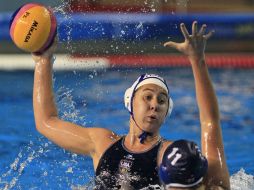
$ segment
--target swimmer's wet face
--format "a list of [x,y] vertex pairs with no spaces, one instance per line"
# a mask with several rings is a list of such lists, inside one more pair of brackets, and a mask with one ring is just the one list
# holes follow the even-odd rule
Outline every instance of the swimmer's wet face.
[[[169,90],[165,80],[161,77],[157,75],[153,74],[142,74],[132,85],[132,86],[125,91],[124,100],[125,106],[128,110],[131,115],[133,116],[133,98],[136,91],[142,86],[146,84],[154,84],[163,88],[167,93],[169,96]],[[169,106],[167,112],[168,115],[170,115],[172,111],[173,107],[173,102],[170,96],[169,97]]]
[[[134,82],[132,86],[125,91],[124,98],[125,107],[127,108],[131,116],[131,126],[136,126],[141,132],[138,137],[140,139],[140,143],[143,144],[145,139],[149,136],[155,136],[154,132],[158,133],[158,130],[165,119],[166,116],[171,114],[173,107],[173,102],[169,95],[169,90],[165,80],[161,77],[157,75],[153,74],[143,74]],[[152,109],[156,108],[153,113],[150,109],[150,113],[147,113],[147,111],[143,111],[139,112],[139,110],[134,111],[134,106],[137,110],[141,105],[147,105],[155,102],[159,103],[160,107],[165,105],[163,101],[164,100],[163,96],[166,96],[167,102],[167,106],[166,115],[163,114],[163,119],[160,118],[161,110],[158,114],[157,109],[158,108],[157,104],[154,108],[150,106]],[[142,91],[144,85],[152,85],[151,87],[147,87],[145,91]],[[157,93],[157,88],[164,92]],[[146,91],[151,95],[145,96],[144,97]],[[140,104],[134,105],[134,99],[136,99],[135,101]],[[141,96],[136,95],[136,93],[138,94],[142,92]],[[154,90],[153,87],[157,87]],[[140,100],[137,100],[138,96]],[[142,109],[146,107],[143,106]],[[134,94],[136,97],[134,98]]]
[[133,102],[133,113],[135,116],[136,123],[144,130],[152,133],[157,132],[163,123],[166,117],[169,104],[168,95],[168,93],[161,87],[157,85],[153,84],[145,84],[136,91],[134,95]]

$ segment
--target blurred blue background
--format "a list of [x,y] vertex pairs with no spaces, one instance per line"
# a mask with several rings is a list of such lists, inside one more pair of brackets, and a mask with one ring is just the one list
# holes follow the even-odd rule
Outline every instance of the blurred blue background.
[[[87,0],[83,1],[77,0],[58,0],[56,1],[35,1],[51,7],[56,15],[58,23],[58,34],[62,45],[59,49],[60,52],[70,53],[70,49],[66,49],[66,44],[73,47],[71,53],[105,54],[105,51],[100,51],[102,46],[108,45],[109,54],[140,53],[134,46],[138,46],[144,49],[143,53],[165,53],[164,49],[160,47],[152,48],[146,46],[168,40],[182,40],[182,35],[179,29],[179,24],[182,22],[186,23],[188,29],[190,29],[192,21],[196,20],[201,24],[206,23],[209,31],[213,29],[216,31],[209,44],[206,51],[215,52],[252,52],[254,49],[253,45],[254,29],[254,5],[252,0],[240,0],[226,1],[216,1],[208,0],[204,1],[198,0],[195,1],[183,0],[172,1],[162,0],[149,1],[145,0],[130,0],[119,3],[117,0]],[[17,52],[21,52],[12,43],[9,36],[9,21],[13,12],[19,7],[25,3],[34,1],[5,1],[1,0],[0,17],[0,26],[1,30],[0,37],[0,42],[5,45],[0,48],[0,53]],[[121,46],[121,50],[115,51],[110,48],[110,44],[117,44]],[[130,46],[126,49],[124,46]]]

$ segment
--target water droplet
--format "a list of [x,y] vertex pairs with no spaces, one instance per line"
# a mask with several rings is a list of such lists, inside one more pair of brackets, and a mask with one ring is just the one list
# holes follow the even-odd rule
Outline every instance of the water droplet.
[[67,173],[73,173],[73,171],[72,167],[69,167],[66,172]]

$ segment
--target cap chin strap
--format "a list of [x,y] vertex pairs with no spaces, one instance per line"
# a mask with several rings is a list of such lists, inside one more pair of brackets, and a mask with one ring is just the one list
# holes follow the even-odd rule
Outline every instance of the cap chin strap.
[[148,136],[152,136],[154,135],[150,132],[143,131],[139,136],[138,138],[140,139],[140,143],[143,144],[145,140]]
[[135,123],[135,124],[142,132],[138,137],[140,141],[141,144],[144,144],[144,142],[148,136],[153,136],[153,133],[145,131],[140,127],[139,126],[135,120],[134,117],[133,112],[131,115],[133,120]]

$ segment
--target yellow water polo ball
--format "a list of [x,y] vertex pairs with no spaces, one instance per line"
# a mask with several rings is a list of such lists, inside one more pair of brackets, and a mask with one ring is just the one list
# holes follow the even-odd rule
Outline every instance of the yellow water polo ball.
[[19,8],[13,15],[10,24],[10,35],[12,39],[16,46],[23,50],[27,52],[36,53],[42,53],[50,46],[54,39],[56,34],[57,26],[56,19],[51,9],[48,8],[40,4],[34,3],[28,3]]

